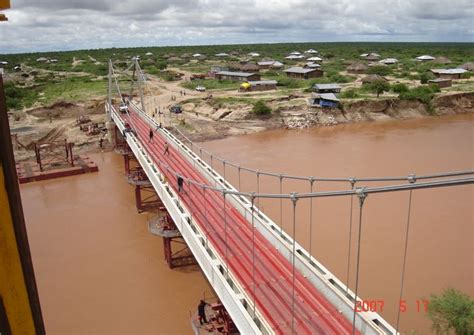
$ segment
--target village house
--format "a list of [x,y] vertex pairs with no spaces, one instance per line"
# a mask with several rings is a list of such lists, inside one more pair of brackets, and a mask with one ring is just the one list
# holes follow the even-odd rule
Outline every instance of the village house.
[[340,93],[341,89],[341,86],[337,84],[333,83],[329,84],[315,84],[313,87],[314,92],[319,93]]
[[319,93],[317,94],[313,94],[313,97],[309,99],[309,103],[311,107],[332,108],[336,108],[339,104],[339,99],[332,93]]
[[373,53],[365,53],[360,55],[360,58],[365,60],[372,61],[378,61],[380,59],[380,55],[372,52]]
[[245,63],[247,64],[240,65],[240,71],[245,72],[252,73],[259,72],[260,67],[258,65],[251,63]]
[[301,53],[297,51],[294,51],[289,54],[290,55],[294,55],[298,56],[302,54]]
[[240,91],[244,92],[247,91],[260,91],[273,90],[277,89],[276,84],[277,86],[277,81],[273,80],[265,80],[261,81],[249,81],[245,82],[240,85]]
[[427,61],[431,61],[435,59],[435,57],[428,55],[424,55],[416,57],[417,62],[418,61],[423,61],[421,62]]
[[6,61],[0,61],[0,65],[4,65],[2,66],[8,65],[8,62]]
[[381,76],[376,74],[371,74],[373,75],[369,75],[361,79],[361,80],[363,84],[369,84],[380,81],[388,81],[387,79]]
[[219,80],[243,81],[258,81],[262,78],[260,78],[260,74],[256,73],[237,72],[225,71],[220,71],[215,74],[215,78]]
[[257,64],[260,70],[261,69],[268,69],[272,66],[271,65],[275,63],[276,62],[272,60],[270,61],[263,61],[257,62]]
[[321,58],[316,56],[312,57],[311,57],[307,59],[307,61],[320,62],[324,59]]
[[284,67],[284,64],[278,61],[275,61],[271,66],[271,68],[276,69],[280,69]]
[[474,71],[474,62],[468,62],[463,64],[459,66],[457,67],[460,68],[470,71]]
[[214,55],[217,57],[227,57],[230,55],[226,53],[218,53]]
[[350,73],[357,74],[361,74],[365,73],[368,69],[368,67],[366,64],[355,62],[357,63],[353,63],[346,68],[347,72]]
[[314,62],[307,62],[304,66],[304,68],[319,68],[322,66]]
[[447,79],[435,78],[437,79],[428,80],[428,84],[434,84],[438,86],[440,88],[444,88],[453,86],[452,85],[452,81],[451,79]]
[[297,67],[293,67],[288,69],[284,70],[288,77],[292,78],[303,79],[307,79],[311,78],[322,77],[324,73],[322,69],[318,68],[307,68]]
[[398,60],[395,58],[385,58],[387,59],[380,60],[379,63],[387,65],[392,65],[398,63]]
[[253,57],[259,57],[260,55],[260,54],[255,52],[251,52],[247,54],[248,56]]
[[294,55],[290,55],[284,58],[290,60],[295,60],[304,59],[304,56],[302,55],[296,55],[292,54]]
[[313,49],[309,49],[304,52],[307,54],[316,54],[319,52]]
[[445,79],[449,79],[453,80],[457,79],[461,79],[461,75],[466,72],[467,72],[467,70],[459,68],[453,68],[449,69],[431,69],[430,71],[438,78]]

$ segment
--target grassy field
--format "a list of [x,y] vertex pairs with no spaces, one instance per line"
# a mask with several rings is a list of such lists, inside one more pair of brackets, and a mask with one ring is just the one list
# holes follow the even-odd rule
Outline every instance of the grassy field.
[[[194,73],[207,73],[213,65],[224,65],[248,58],[247,52],[259,52],[261,56],[250,60],[254,62],[264,59],[278,60],[284,62],[286,67],[305,62],[288,61],[283,58],[293,51],[304,51],[311,48],[318,50],[324,61],[321,65],[325,72],[324,77],[307,81],[287,78],[282,71],[270,71],[262,73],[262,79],[277,79],[279,89],[289,90],[298,89],[307,91],[315,83],[350,83],[356,78],[344,72],[348,64],[355,61],[361,62],[359,54],[373,52],[380,54],[382,58],[393,57],[399,60],[398,64],[390,66],[377,66],[370,68],[369,72],[392,76],[400,80],[420,80],[429,75],[428,69],[435,68],[455,67],[466,62],[474,62],[474,43],[468,43],[281,43],[275,44],[193,46],[160,47],[83,50],[60,52],[19,54],[0,54],[0,60],[10,62],[4,68],[10,78],[7,90],[7,101],[10,109],[19,109],[38,103],[47,104],[59,100],[77,101],[86,100],[95,95],[106,95],[106,82],[101,78],[107,74],[107,64],[110,58],[117,67],[124,69],[129,65],[132,57],[139,55],[141,59],[140,64],[146,73],[162,76],[162,70],[168,68],[180,69]],[[185,82],[183,86],[192,90],[200,84],[208,89],[228,90],[239,88],[237,83],[207,79],[202,81]],[[424,63],[415,61],[415,57],[426,54],[438,57],[446,57],[452,62],[446,65],[432,62]],[[455,91],[472,90],[472,83],[467,83],[448,89]],[[225,52],[234,55],[226,59],[215,57],[218,52]],[[206,56],[205,60],[191,59],[195,52]],[[50,63],[36,61],[41,57],[58,60]],[[17,73],[12,68],[19,63],[23,69]],[[354,95],[360,96],[368,96],[362,89]],[[29,76],[29,81],[25,80],[23,76]],[[464,74],[467,78],[473,74]]]

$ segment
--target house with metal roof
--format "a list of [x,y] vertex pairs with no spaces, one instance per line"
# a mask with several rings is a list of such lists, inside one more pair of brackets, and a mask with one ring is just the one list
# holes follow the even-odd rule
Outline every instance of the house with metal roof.
[[303,79],[307,79],[311,78],[322,77],[324,72],[321,68],[308,68],[296,67],[292,67],[283,71],[291,78]]
[[323,60],[322,58],[315,56],[308,58],[307,61],[320,62]]
[[360,55],[360,58],[366,60],[372,61],[376,61],[380,59],[381,56],[379,54],[372,52],[370,53],[364,53]]
[[251,52],[247,54],[248,56],[253,57],[259,57],[260,55],[260,54],[255,52]]
[[304,52],[307,54],[316,54],[319,52],[313,49],[309,49]]
[[230,55],[226,53],[218,53],[214,55],[217,57],[227,57]]
[[258,81],[247,81],[241,84],[240,87],[240,91],[258,91],[273,90],[277,89],[277,81],[275,80],[263,80]]
[[271,66],[271,68],[278,69],[282,69],[280,68],[284,67],[284,64],[278,61],[275,61]]
[[215,74],[215,78],[219,80],[243,81],[257,81],[261,79],[260,74],[256,73],[237,72],[225,71],[220,71]]
[[304,59],[304,56],[300,54],[301,55],[290,55],[284,58],[290,60],[295,60]]
[[386,58],[384,59],[379,61],[379,63],[387,65],[392,65],[398,63],[398,60],[395,58]]
[[307,62],[304,66],[304,68],[320,68],[321,66],[321,65],[314,62]]
[[444,88],[453,86],[452,85],[452,81],[453,80],[449,79],[435,78],[437,79],[428,80],[428,84],[434,84],[438,86],[440,88]]
[[313,87],[314,92],[319,93],[340,93],[341,89],[341,86],[335,83],[331,83],[329,84],[315,84]]
[[466,72],[467,72],[467,70],[459,68],[452,68],[450,69],[433,69],[429,70],[438,78],[445,79],[461,79],[461,75]]
[[301,55],[301,53],[297,51],[294,51],[289,54],[290,55]]
[[337,108],[339,104],[339,100],[334,93],[319,93],[318,94],[314,94],[308,101],[311,107],[332,108]]
[[421,61],[431,61],[435,59],[435,57],[428,55],[424,55],[416,57],[416,60]]

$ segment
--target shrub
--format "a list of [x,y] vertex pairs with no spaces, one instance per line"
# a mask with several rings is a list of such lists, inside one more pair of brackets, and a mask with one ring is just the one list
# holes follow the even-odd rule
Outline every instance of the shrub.
[[428,81],[429,80],[433,79],[436,77],[430,72],[424,72],[419,75],[420,81],[422,84],[426,84]]
[[271,108],[267,106],[263,100],[258,100],[255,104],[252,110],[252,112],[256,114],[257,115],[263,115],[270,114],[272,110],[271,109]]
[[432,321],[433,330],[437,333],[447,333],[451,330],[454,330],[457,335],[468,335],[474,333],[474,300],[467,295],[453,288],[447,288],[440,296],[432,295],[428,307],[428,316]]
[[401,92],[399,96],[401,100],[418,100],[426,104],[430,104],[432,99],[434,96],[434,94],[440,91],[437,85],[431,85],[429,86],[420,86],[412,89],[405,92]]
[[357,89],[348,89],[346,90],[341,92],[340,97],[342,98],[346,98],[351,99],[358,98],[359,96],[359,95],[356,90]]
[[289,88],[299,88],[300,86],[300,84],[298,80],[297,79],[287,78],[282,78],[277,80],[277,85],[280,86],[285,86]]
[[406,84],[401,83],[396,84],[392,85],[392,91],[396,93],[400,93],[409,91],[409,89]]

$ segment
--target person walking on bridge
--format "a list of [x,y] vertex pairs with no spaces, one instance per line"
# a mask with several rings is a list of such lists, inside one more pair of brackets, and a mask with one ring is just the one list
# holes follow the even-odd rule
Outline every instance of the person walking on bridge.
[[165,154],[169,155],[169,147],[168,142],[165,141],[164,146],[164,153],[162,154],[167,155]]
[[180,194],[183,190],[183,187],[184,179],[179,175],[177,177],[178,191]]
[[149,133],[149,142],[152,142],[153,140],[154,133],[152,128],[150,128]]

